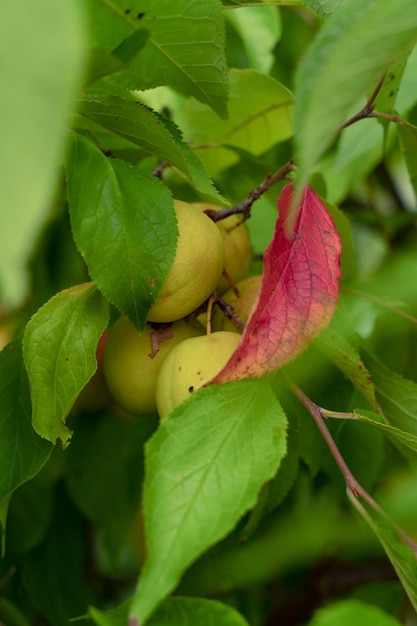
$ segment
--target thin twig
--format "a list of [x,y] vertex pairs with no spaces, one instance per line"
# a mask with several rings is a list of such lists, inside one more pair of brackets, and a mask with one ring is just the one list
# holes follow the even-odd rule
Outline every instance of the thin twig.
[[[365,489],[360,484],[355,478],[347,465],[325,423],[326,415],[321,408],[317,405],[300,390],[293,382],[286,378],[287,384],[296,396],[311,414],[345,480],[347,488],[347,494],[352,503],[357,502],[359,507],[366,513],[366,511],[358,499],[361,498],[376,512],[384,518],[389,519],[386,513]],[[403,540],[411,548],[417,559],[417,544],[396,524],[390,520],[390,524],[394,527]]]
[[171,165],[168,162],[164,161],[163,161],[152,171],[152,175],[153,175],[161,180],[162,180],[164,170]]
[[237,329],[242,332],[245,327],[245,323],[236,312],[232,305],[228,303],[219,295],[215,293],[213,296],[217,304],[227,318],[230,319]]
[[272,174],[268,174],[264,180],[260,185],[250,192],[247,198],[238,204],[232,207],[228,207],[215,211],[205,211],[214,222],[227,218],[231,215],[242,213],[242,221],[246,221],[250,216],[251,208],[254,203],[258,199],[275,184],[285,179],[289,173],[295,169],[294,161],[290,160],[278,171]]

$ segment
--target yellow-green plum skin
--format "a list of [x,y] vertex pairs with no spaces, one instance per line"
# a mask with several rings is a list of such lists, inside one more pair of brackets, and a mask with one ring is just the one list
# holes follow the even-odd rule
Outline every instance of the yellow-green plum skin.
[[[258,297],[262,281],[262,275],[254,275],[241,280],[236,286],[240,292],[238,297],[231,288],[222,296],[225,301],[232,306],[239,317],[246,323],[252,310],[254,304]],[[217,306],[211,320],[213,331],[229,331],[237,333],[241,332],[234,324],[232,320],[225,316],[222,310]]]
[[156,390],[156,399],[159,416],[164,416],[189,397],[198,389],[208,382],[222,369],[234,352],[240,340],[240,336],[230,332],[217,332],[185,340],[170,351],[163,363],[158,374]]
[[127,412],[136,415],[145,415],[156,414],[157,410],[155,396],[157,375],[162,364],[167,355],[178,343],[190,338],[202,334],[203,330],[197,322],[193,323],[183,320],[179,320],[172,324],[172,338],[166,339],[159,343],[159,349],[153,357],[148,356],[152,353],[151,336],[153,329],[148,323],[141,335],[127,317],[121,316],[110,330],[105,351],[103,366],[105,379],[110,392],[115,401]]
[[155,322],[171,322],[182,318],[188,315],[198,308],[214,291],[220,279],[224,264],[224,242],[219,230],[211,219],[191,204],[177,200],[173,200],[177,218],[179,237],[178,236],[175,258],[156,301],[148,312],[148,321]]
[[[236,283],[244,278],[247,274],[249,270],[251,259],[251,247],[248,233],[240,215],[232,215],[224,219],[215,222],[222,236],[224,245],[225,255],[224,266],[233,283]],[[221,276],[216,288],[220,295],[230,288],[230,284],[224,276]],[[218,211],[220,207],[214,205],[201,203],[194,203],[201,211],[210,210]]]

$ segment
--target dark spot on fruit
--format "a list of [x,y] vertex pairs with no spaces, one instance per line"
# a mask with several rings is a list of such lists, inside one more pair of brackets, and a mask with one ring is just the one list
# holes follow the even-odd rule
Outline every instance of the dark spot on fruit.
[[189,393],[193,393],[194,389],[194,386],[190,386],[188,389]]
[[145,16],[145,13],[143,12],[137,14],[137,19],[140,20]]

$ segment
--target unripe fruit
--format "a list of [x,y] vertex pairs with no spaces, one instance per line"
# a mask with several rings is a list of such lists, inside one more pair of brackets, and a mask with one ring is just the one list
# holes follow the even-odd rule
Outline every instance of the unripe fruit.
[[148,415],[156,413],[156,406],[155,393],[157,376],[162,363],[169,352],[179,343],[191,337],[196,337],[204,331],[198,324],[183,320],[179,320],[171,325],[172,338],[165,339],[159,343],[158,350],[152,359],[149,355],[152,353],[151,337],[152,327],[148,324],[140,335],[128,318],[122,316],[116,322],[110,331],[104,357],[104,375],[111,394],[118,404],[128,412],[137,415]]
[[[236,286],[240,292],[238,297],[231,288],[228,292],[221,297],[231,305],[239,317],[246,323],[252,310],[254,304],[257,299],[260,289],[262,281],[262,275],[254,275],[241,280]],[[241,332],[234,324],[232,320],[227,317],[219,307],[216,307],[212,316],[211,322],[213,331],[231,331],[237,333]]]
[[157,300],[151,308],[148,314],[148,320],[154,322],[168,322],[180,319],[190,314],[202,304],[214,291],[222,273],[224,264],[224,245],[222,237],[217,227],[211,219],[192,205],[178,200],[173,200],[177,218],[179,234],[175,258]]
[[[247,275],[249,269],[251,258],[251,248],[248,233],[245,226],[241,221],[241,215],[232,215],[224,219],[215,222],[223,238],[225,253],[225,257],[224,266],[233,283],[237,283]],[[219,281],[216,288],[220,294],[230,288],[229,282],[222,276]],[[219,207],[214,205],[202,203],[194,203],[198,208],[203,211],[207,209],[218,211]]]
[[230,332],[218,332],[186,340],[176,346],[168,355],[161,366],[157,380],[156,393],[156,400],[159,415],[163,417],[215,376],[223,367],[232,355],[240,340],[240,336]]

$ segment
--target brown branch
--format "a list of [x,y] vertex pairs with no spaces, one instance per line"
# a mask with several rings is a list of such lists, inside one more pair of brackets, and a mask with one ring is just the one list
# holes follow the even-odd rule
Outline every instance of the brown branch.
[[252,206],[256,200],[257,200],[275,184],[286,178],[290,172],[295,169],[294,161],[291,160],[275,173],[268,174],[264,180],[260,185],[250,192],[247,198],[238,204],[232,207],[228,207],[215,211],[206,210],[206,213],[212,220],[216,222],[226,218],[232,215],[242,213],[243,215],[242,221],[249,219]]
[[164,170],[171,165],[167,161],[163,161],[152,171],[152,175],[162,180]]
[[215,293],[213,297],[216,303],[222,311],[225,316],[230,319],[237,329],[242,332],[245,327],[245,323],[236,312],[232,305],[226,302],[222,297]]

